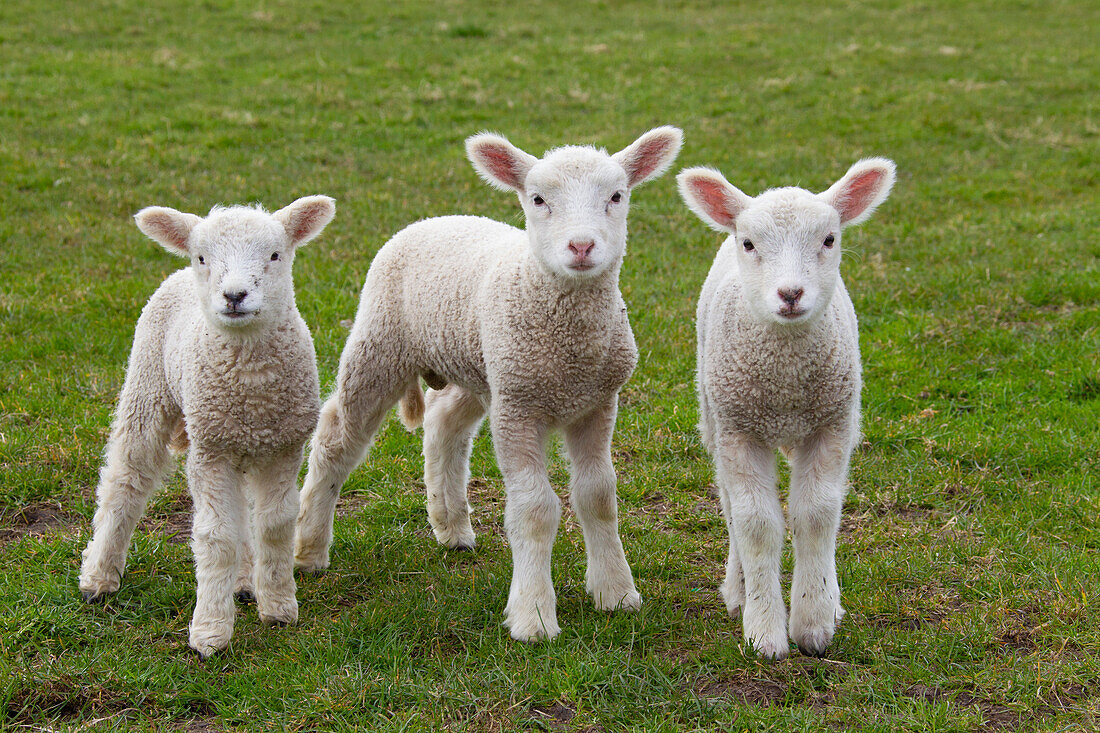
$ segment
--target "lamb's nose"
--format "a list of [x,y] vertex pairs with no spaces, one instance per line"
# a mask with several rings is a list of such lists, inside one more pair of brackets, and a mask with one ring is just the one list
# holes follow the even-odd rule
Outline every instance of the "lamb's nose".
[[778,296],[789,306],[794,306],[805,292],[802,288],[778,288]]
[[248,294],[246,290],[239,290],[235,291],[227,291],[222,294],[230,305],[235,306],[239,305],[245,298]]
[[591,240],[576,240],[570,242],[568,246],[569,250],[577,257],[582,259],[586,258],[595,246],[595,242]]

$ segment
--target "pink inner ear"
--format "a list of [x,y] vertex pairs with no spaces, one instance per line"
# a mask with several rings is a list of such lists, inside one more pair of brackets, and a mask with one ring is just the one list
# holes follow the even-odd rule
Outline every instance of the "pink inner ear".
[[870,170],[856,176],[844,186],[836,206],[841,215],[842,222],[857,218],[872,202],[879,183],[883,175],[882,171]]
[[702,207],[713,220],[723,227],[733,228],[736,217],[723,186],[719,183],[705,178],[690,181],[690,186],[693,194],[698,200]]
[[649,140],[643,141],[628,162],[628,173],[629,185],[633,186],[639,181],[648,177],[657,167],[668,148],[669,144],[668,140],[660,137]]
[[297,212],[291,219],[291,229],[290,233],[292,242],[296,242],[306,237],[315,230],[318,222],[324,218],[324,207],[319,205],[313,205],[305,208]]
[[147,216],[146,221],[148,227],[158,235],[166,243],[178,249],[185,250],[190,234],[190,228],[185,226],[176,216],[166,212],[155,212]]
[[522,182],[518,180],[515,157],[505,148],[501,146],[488,145],[480,148],[479,153],[481,161],[494,177],[514,188],[522,188]]

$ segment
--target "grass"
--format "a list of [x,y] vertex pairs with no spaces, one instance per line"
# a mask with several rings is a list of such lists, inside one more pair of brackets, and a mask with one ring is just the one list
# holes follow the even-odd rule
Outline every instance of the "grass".
[[[931,731],[1095,729],[1100,718],[1100,485],[1100,267],[1096,82],[1100,19],[1087,2],[691,3],[687,2],[441,3],[206,2],[187,8],[163,0],[65,3],[7,0],[0,9],[0,729],[528,730],[785,730]],[[186,626],[194,601],[185,486],[177,473],[154,501],[136,536],[122,590],[102,609],[84,606],[75,587],[80,553],[88,537],[97,472],[137,313],[162,278],[181,265],[141,236],[129,219],[141,206],[159,204],[202,213],[216,202],[262,201],[274,208],[311,192],[337,197],[338,219],[296,261],[299,306],[312,329],[327,390],[371,255],[396,230],[418,218],[461,211],[520,222],[516,201],[481,184],[461,155],[464,136],[495,128],[532,153],[566,142],[593,142],[618,150],[651,126],[670,123],[686,129],[680,165],[714,164],[747,193],[790,183],[823,190],[858,157],[881,153],[898,161],[900,183],[872,221],[847,235],[844,274],[861,318],[866,443],[855,459],[837,559],[847,612],[829,659],[762,662],[749,655],[716,595],[725,549],[708,462],[694,432],[693,304],[719,241],[680,204],[669,175],[635,194],[623,285],[642,358],[623,394],[615,440],[623,540],[647,605],[636,616],[596,613],[585,598],[583,548],[576,520],[567,512],[554,553],[562,636],[552,644],[514,644],[500,625],[512,565],[502,531],[503,488],[484,433],[475,446],[472,493],[480,545],[473,555],[444,552],[430,536],[423,506],[419,439],[387,421],[370,459],[345,485],[330,573],[300,579],[301,625],[263,630],[252,607],[241,609],[232,649],[204,665],[186,652]]]

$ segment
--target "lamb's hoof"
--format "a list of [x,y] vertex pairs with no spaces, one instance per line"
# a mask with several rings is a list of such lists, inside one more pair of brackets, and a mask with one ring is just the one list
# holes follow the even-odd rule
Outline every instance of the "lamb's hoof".
[[554,616],[546,618],[537,613],[523,614],[511,613],[506,608],[503,625],[509,628],[511,637],[519,641],[531,643],[546,640],[551,640],[560,634],[561,629]]
[[110,594],[109,592],[105,592],[88,590],[82,590],[81,593],[82,598],[85,603],[95,605],[101,605],[105,603]]
[[295,556],[295,568],[299,573],[309,575],[318,575],[323,573],[328,568],[330,563],[328,558],[309,558]]
[[433,529],[433,533],[439,543],[449,550],[464,551],[470,551],[474,549],[476,545],[476,535],[470,527],[469,529],[463,529],[442,531],[437,529]]
[[299,615],[296,601],[292,601],[276,605],[270,605],[259,610],[259,617],[261,622],[265,625],[271,627],[284,627],[294,625],[298,622]]
[[593,600],[597,609],[603,611],[639,611],[642,604],[642,597],[634,588],[625,591],[605,593],[601,591],[592,593]]
[[448,550],[465,553],[469,552],[473,552],[475,550],[476,544],[472,542],[468,544],[456,544],[452,546],[446,546]]
[[190,645],[189,650],[198,657],[201,662],[204,662],[217,654],[220,650],[211,646],[207,646],[201,649]]
[[724,582],[719,588],[719,593],[725,606],[727,613],[731,619],[735,619],[741,614],[744,597],[744,592],[742,587],[736,586],[732,587]]
[[804,646],[798,645],[799,652],[805,656],[819,658],[824,658],[827,656],[828,646],[817,650]]
[[254,595],[250,590],[243,589],[235,592],[234,596],[237,602],[244,604],[251,604],[255,603],[256,599]]

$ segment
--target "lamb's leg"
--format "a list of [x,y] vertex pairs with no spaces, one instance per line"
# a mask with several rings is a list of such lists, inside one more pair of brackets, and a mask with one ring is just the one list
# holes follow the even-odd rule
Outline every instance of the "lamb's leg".
[[743,435],[720,431],[717,437],[717,480],[720,490],[726,493],[726,500],[742,568],[744,585],[743,628],[746,641],[761,655],[771,658],[784,658],[788,653],[785,607],[780,587],[780,563],[785,536],[783,514],[777,491],[774,452]]
[[523,417],[525,411],[498,404],[492,404],[491,426],[498,462],[506,487],[505,527],[512,552],[513,574],[505,616],[513,638],[524,641],[555,637],[561,632],[556,617],[556,599],[551,576],[551,554],[560,519],[561,504],[548,481],[545,450],[546,427]]
[[243,516],[243,526],[241,531],[242,541],[239,554],[238,571],[234,587],[234,596],[240,603],[252,603],[255,599],[253,580],[253,571],[254,559],[253,555],[254,539],[252,535],[251,515],[255,512],[252,497],[246,497],[248,501],[248,506]]
[[322,406],[316,431],[311,442],[308,472],[302,488],[294,545],[295,565],[305,572],[319,571],[329,566],[329,547],[333,538],[333,521],[340,490],[353,469],[364,460],[374,437],[387,411],[395,404],[409,382],[409,376],[375,360],[360,348],[349,344],[340,371],[337,390]]
[[[171,458],[167,445],[172,428],[179,417],[154,404],[146,403],[146,410],[135,404],[128,405],[124,392],[108,445],[97,491],[97,507],[93,520],[93,536],[83,553],[83,559],[79,577],[79,587],[86,602],[97,602],[118,589],[133,532],[150,498],[171,466]],[[126,422],[123,415],[143,414],[146,420]]]
[[293,547],[294,525],[298,510],[297,474],[302,461],[303,450],[299,448],[274,458],[271,462],[249,473],[248,481],[253,507],[252,527],[255,557],[253,581],[259,617],[264,623],[282,625],[297,623],[298,609],[295,595],[296,586],[293,574]]
[[240,475],[227,458],[209,455],[193,443],[187,461],[188,481],[194,505],[192,544],[195,557],[197,587],[195,609],[190,626],[190,644],[203,658],[226,648],[232,635],[235,616],[234,587],[239,565],[239,548],[242,543],[247,505]]
[[618,531],[617,516],[616,478],[611,458],[611,440],[616,414],[617,398],[613,397],[608,405],[595,411],[564,430],[565,446],[571,461],[571,503],[582,526],[587,556],[586,587],[599,610],[638,610],[642,600],[635,586]]
[[724,580],[719,589],[729,615],[734,618],[740,613],[745,597],[745,586],[743,569],[737,547],[737,541],[733,517],[728,492],[718,489],[722,514],[727,528],[729,543],[729,548]]
[[446,547],[454,549],[473,549],[475,542],[475,535],[470,520],[470,510],[467,499],[467,485],[469,478],[469,460],[473,441],[485,412],[485,406],[476,395],[456,385],[450,385],[440,391],[430,390],[426,396],[426,408],[424,418],[424,479],[426,488],[428,517],[437,540]]
[[846,485],[851,440],[847,433],[827,432],[815,436],[791,452],[791,487],[788,505],[793,536],[795,560],[791,594],[790,637],[804,654],[823,655],[833,636],[844,611],[840,603],[840,591],[836,574],[835,549]]

